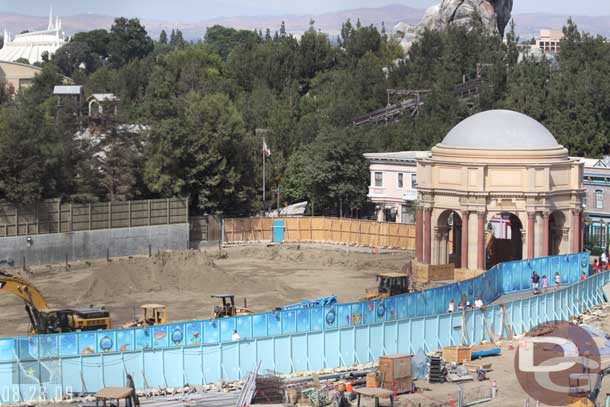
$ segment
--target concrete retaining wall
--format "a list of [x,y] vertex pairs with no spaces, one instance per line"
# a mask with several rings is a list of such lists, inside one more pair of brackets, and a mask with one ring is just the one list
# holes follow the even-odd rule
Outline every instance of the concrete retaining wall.
[[24,261],[26,265],[41,265],[72,261],[104,258],[108,255],[114,257],[141,255],[149,254],[149,247],[153,253],[159,250],[184,250],[189,248],[189,224],[178,224],[149,226],[63,233],[30,236],[31,244],[29,244],[26,236],[0,238],[0,260],[13,260],[15,266],[22,266]]

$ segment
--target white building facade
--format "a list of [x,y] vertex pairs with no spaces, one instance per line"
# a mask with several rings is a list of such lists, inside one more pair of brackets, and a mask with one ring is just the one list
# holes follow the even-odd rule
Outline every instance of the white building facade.
[[369,153],[364,155],[369,162],[370,179],[368,199],[375,205],[375,213],[377,221],[403,223],[415,223],[415,206],[417,199],[417,185],[416,172],[417,168],[416,159],[428,157],[431,152],[423,151],[406,151],[404,152],[380,153]]
[[43,61],[43,56],[45,53],[50,57],[62,46],[67,43],[64,33],[61,29],[61,22],[58,18],[54,19],[50,14],[48,28],[45,30],[29,32],[13,36],[4,29],[4,46],[0,50],[0,61],[14,62],[23,59],[27,60],[31,65]]

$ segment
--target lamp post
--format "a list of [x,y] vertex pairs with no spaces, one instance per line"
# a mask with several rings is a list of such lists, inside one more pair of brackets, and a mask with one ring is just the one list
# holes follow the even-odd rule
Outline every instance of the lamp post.
[[266,205],[266,169],[265,171],[266,163],[266,155],[264,149],[266,145],[264,135],[271,132],[271,129],[257,128],[254,133],[262,138],[262,147],[263,145],[262,154],[262,173],[263,171],[262,178],[262,207],[264,213]]

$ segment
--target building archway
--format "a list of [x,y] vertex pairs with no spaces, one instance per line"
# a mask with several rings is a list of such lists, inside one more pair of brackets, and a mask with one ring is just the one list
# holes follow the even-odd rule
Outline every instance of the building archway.
[[548,250],[549,255],[557,255],[562,252],[561,248],[563,241],[563,236],[566,219],[565,215],[560,211],[553,211],[549,217],[549,252]]
[[462,220],[460,216],[456,211],[450,210],[443,211],[437,220],[436,235],[438,241],[437,264],[454,264],[456,268],[461,268],[461,260]]
[[522,236],[523,226],[521,221],[515,214],[508,212],[503,212],[496,215],[489,221],[487,229],[486,252],[486,265],[488,269],[499,263],[523,259],[523,234]]

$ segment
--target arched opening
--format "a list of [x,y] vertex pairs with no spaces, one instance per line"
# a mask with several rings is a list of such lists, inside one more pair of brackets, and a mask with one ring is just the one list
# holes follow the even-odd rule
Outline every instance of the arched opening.
[[488,238],[486,244],[486,266],[488,269],[499,263],[510,261],[523,259],[523,246],[522,233],[523,227],[519,218],[512,213],[502,212],[492,218],[488,224]]
[[437,264],[454,264],[456,268],[462,267],[461,260],[462,220],[458,213],[451,210],[447,210],[440,215],[438,219],[436,232],[437,234],[438,247],[437,258]]
[[560,211],[556,211],[550,214],[549,221],[549,255],[557,255],[561,253],[561,248],[563,236],[563,230],[565,226],[566,219],[564,214]]

